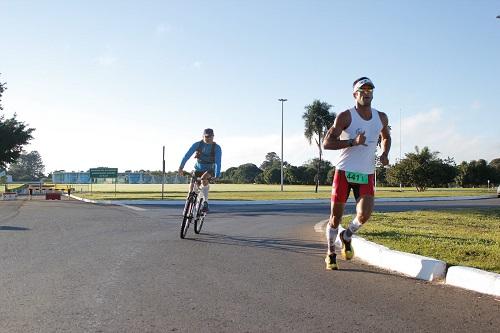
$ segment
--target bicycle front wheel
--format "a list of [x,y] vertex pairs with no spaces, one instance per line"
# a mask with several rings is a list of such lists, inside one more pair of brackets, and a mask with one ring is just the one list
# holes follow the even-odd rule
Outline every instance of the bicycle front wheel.
[[184,239],[190,224],[192,217],[191,211],[194,204],[191,199],[190,197],[186,202],[185,208],[184,211],[182,223],[181,222],[180,237],[182,239]]
[[196,211],[197,216],[194,223],[194,230],[196,234],[199,234],[201,231],[205,216],[205,213],[201,210],[203,210],[204,199],[202,197],[199,202],[197,212]]

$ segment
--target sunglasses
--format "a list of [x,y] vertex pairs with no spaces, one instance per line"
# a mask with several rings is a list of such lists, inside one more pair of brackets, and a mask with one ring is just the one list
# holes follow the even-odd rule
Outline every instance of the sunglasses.
[[357,92],[361,93],[365,93],[369,94],[373,93],[373,90],[375,89],[357,89]]

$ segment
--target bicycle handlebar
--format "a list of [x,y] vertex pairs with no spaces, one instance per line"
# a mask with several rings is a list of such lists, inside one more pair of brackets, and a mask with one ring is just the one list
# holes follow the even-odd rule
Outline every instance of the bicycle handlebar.
[[[185,176],[187,173],[193,179],[198,180],[196,181],[200,181],[203,179],[200,177],[195,177],[195,171],[190,172],[184,171],[186,170],[181,170],[182,171],[182,175]],[[212,182],[217,178],[213,176],[207,179],[210,182]]]

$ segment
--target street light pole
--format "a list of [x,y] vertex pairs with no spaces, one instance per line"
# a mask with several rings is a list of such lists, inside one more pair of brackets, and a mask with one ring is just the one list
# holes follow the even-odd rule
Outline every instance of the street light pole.
[[162,177],[162,201],[164,198],[164,192],[165,176],[165,146],[163,146],[163,159],[162,164],[163,162]]
[[282,105],[281,120],[281,190],[283,193],[283,179],[284,181],[283,172],[283,103],[287,101],[287,99],[278,99],[278,101],[280,101]]

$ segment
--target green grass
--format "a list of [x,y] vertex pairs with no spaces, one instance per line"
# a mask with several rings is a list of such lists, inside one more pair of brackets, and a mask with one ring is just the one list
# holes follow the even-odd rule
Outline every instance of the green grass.
[[5,191],[6,188],[8,192],[9,191],[13,191],[20,188],[24,186],[24,184],[7,184],[5,187],[5,184],[0,184],[0,193],[6,192]]
[[[374,213],[369,222],[360,230],[359,235],[366,239],[399,251],[408,252],[442,260],[451,265],[459,265],[473,267],[500,274],[500,208],[493,209],[455,209],[451,211],[421,211],[394,213]],[[344,225],[348,224],[350,219],[344,218]]]
[[[212,184],[210,188],[210,199],[215,200],[283,200],[306,199],[330,199],[331,186],[320,186],[317,194],[314,191],[315,187],[311,185],[285,185],[282,193],[279,185],[241,184]],[[115,194],[115,186],[110,184],[98,184],[92,186],[92,194],[88,185],[73,185],[75,195],[90,199],[101,200],[161,200],[161,184],[142,184],[138,185],[122,184],[118,184],[116,188],[117,192]],[[460,188],[452,189],[429,189],[424,192],[418,192],[412,188],[406,188],[401,191],[397,188],[387,188],[379,187],[377,189],[376,196],[385,198],[394,197],[432,197],[455,196],[476,196],[489,194],[493,195],[494,191],[482,188],[478,189],[464,189]],[[184,199],[188,188],[188,184],[165,184],[165,200],[175,200]],[[57,187],[63,189],[68,187],[65,185],[58,185]]]

